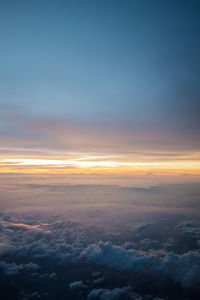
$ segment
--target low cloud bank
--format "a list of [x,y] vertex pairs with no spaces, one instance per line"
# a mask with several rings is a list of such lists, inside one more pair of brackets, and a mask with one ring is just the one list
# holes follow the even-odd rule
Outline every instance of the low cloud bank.
[[122,271],[126,271],[135,273],[138,272],[148,275],[158,274],[167,278],[168,277],[175,282],[180,283],[184,287],[200,287],[200,255],[199,251],[190,251],[182,255],[178,255],[173,253],[146,253],[141,251],[131,250],[125,250],[124,248],[112,245],[111,241],[105,243],[101,242],[97,244],[89,246],[82,252],[80,257],[85,259],[89,262],[94,263],[98,265],[103,265]]
[[[110,227],[108,231],[103,227],[85,225],[68,219],[62,219],[56,216],[47,216],[46,219],[40,216],[30,217],[24,216],[20,219],[0,215],[0,225],[1,241],[4,246],[0,258],[0,276],[7,285],[9,275],[12,281],[20,281],[26,277],[27,282],[32,281],[39,281],[48,288],[49,284],[59,289],[61,284],[69,297],[80,294],[89,299],[153,299],[157,296],[168,296],[166,286],[174,288],[183,295],[185,291],[188,293],[185,299],[192,294],[195,300],[200,293],[200,251],[198,244],[200,227],[198,221],[183,221],[179,219],[173,223],[162,219],[162,226],[166,241],[174,250],[178,245],[177,252],[173,250],[167,251],[168,247],[164,247],[165,243],[160,238],[158,224],[156,220],[136,223],[127,223],[125,227],[117,231],[117,227]],[[178,251],[182,248],[184,241],[188,242],[190,251]],[[38,290],[38,294],[49,293],[49,290]],[[151,298],[144,298],[143,293],[153,294]],[[30,294],[34,292],[23,287],[26,293]],[[179,238],[181,242],[180,245],[175,243]]]

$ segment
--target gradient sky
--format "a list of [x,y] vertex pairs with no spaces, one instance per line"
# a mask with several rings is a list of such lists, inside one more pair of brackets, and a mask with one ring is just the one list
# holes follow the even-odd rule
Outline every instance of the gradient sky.
[[2,173],[19,170],[26,171],[28,166],[33,172],[33,165],[45,165],[51,166],[55,172],[60,172],[54,167],[62,166],[67,172],[73,168],[86,167],[76,161],[90,161],[87,168],[116,167],[119,172],[128,167],[147,172],[156,170],[200,173],[200,1],[161,1],[157,0],[119,1],[70,1],[52,0],[16,1],[0,1],[0,29],[1,33],[0,64],[0,160]]

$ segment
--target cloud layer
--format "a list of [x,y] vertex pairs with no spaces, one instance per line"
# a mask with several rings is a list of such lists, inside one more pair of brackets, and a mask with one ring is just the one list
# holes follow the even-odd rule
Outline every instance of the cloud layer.
[[[124,230],[128,224],[123,228],[112,225],[109,233],[107,225],[101,227],[74,221],[62,216],[42,216],[38,215],[30,216],[24,214],[24,216],[17,216],[1,215],[1,236],[0,277],[5,286],[9,285],[10,280],[17,283],[18,289],[22,286],[20,293],[24,293],[28,299],[35,299],[33,295],[36,291],[30,288],[26,288],[21,281],[23,277],[28,286],[38,286],[37,296],[54,298],[55,293],[59,288],[62,295],[60,299],[65,295],[77,299],[84,297],[88,299],[153,299],[157,297],[171,297],[175,297],[173,293],[179,293],[185,300],[189,295],[193,300],[199,293],[200,279],[200,255],[198,242],[200,225],[198,220],[193,221],[182,218],[167,217],[167,222],[154,217],[154,222],[136,223],[130,227],[126,235]],[[162,226],[165,237],[162,242],[162,234],[156,229]],[[45,289],[40,290],[38,282],[44,285]],[[187,251],[183,249],[182,245],[187,245]],[[172,240],[176,237],[176,243]],[[171,289],[165,289],[170,285]],[[166,239],[168,244],[166,248]]]

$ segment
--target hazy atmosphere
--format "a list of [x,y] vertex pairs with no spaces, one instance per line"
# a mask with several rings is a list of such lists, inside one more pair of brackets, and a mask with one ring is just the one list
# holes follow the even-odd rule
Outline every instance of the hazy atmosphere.
[[98,1],[30,0],[6,1],[0,0],[0,34],[1,38],[0,57],[0,299],[5,300],[85,300],[200,300],[200,70],[200,2],[196,0],[148,0],[116,0]]

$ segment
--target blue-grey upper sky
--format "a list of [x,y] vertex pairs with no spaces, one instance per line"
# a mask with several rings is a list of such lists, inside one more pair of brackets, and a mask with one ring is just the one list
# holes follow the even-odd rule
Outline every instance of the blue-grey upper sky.
[[[0,100],[1,116],[16,115],[36,117],[48,119],[59,119],[76,122],[87,122],[132,128],[143,126],[158,126],[166,130],[172,130],[188,132],[196,138],[200,131],[199,113],[200,107],[200,37],[200,1],[171,0],[165,1],[153,0],[97,1],[25,0],[0,1],[0,34],[1,38],[0,55]],[[4,120],[4,126],[1,131],[9,132]]]

